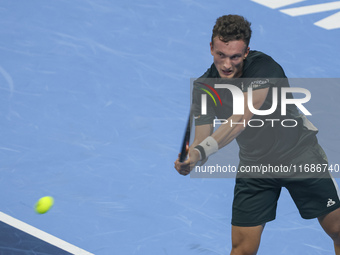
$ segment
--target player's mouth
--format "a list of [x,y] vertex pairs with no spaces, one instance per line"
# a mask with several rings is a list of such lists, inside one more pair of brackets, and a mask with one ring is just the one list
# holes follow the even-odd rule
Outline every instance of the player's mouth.
[[233,74],[233,71],[231,70],[221,70],[222,74],[225,76],[229,76]]

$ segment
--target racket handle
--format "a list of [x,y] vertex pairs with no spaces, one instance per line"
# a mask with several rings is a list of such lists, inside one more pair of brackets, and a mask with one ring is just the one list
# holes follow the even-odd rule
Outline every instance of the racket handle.
[[186,129],[183,140],[182,145],[180,157],[179,161],[182,162],[186,160],[189,151],[189,147],[190,135],[191,127],[190,114],[189,117],[187,124]]
[[185,148],[186,149],[182,149],[182,152],[181,152],[179,161],[182,162],[186,160],[189,150],[189,141],[187,141]]

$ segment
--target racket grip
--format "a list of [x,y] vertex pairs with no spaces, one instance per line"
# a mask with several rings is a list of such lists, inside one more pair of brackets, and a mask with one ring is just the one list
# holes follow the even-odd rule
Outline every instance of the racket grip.
[[182,162],[186,160],[189,150],[190,133],[191,129],[191,118],[190,120],[191,115],[189,113],[189,116],[186,127],[182,143],[181,151],[179,161]]
[[183,147],[181,154],[180,153],[180,157],[179,161],[182,162],[186,160],[189,150],[189,141],[187,141],[186,140],[185,149]]

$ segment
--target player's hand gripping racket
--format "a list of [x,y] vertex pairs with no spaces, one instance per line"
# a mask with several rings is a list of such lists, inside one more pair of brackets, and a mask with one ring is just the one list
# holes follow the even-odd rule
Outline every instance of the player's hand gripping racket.
[[189,150],[190,133],[191,131],[191,114],[189,114],[189,116],[186,127],[182,144],[180,157],[179,160],[181,162],[185,161],[185,160],[187,157]]

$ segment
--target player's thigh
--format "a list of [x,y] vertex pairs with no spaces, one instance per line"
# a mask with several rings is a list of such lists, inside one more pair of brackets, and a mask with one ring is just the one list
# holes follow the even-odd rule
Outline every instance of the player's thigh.
[[232,253],[230,254],[256,254],[260,244],[261,237],[264,227],[264,225],[259,225],[261,226],[246,227],[232,226]]
[[318,218],[320,224],[327,234],[331,237],[336,241],[337,241],[337,244],[340,245],[340,208],[337,208],[337,209],[325,215],[323,215],[319,217]]
[[326,155],[320,145],[316,143],[316,144],[292,160],[292,163],[298,166],[301,166],[305,168],[303,172],[306,172],[306,175],[299,175],[298,178],[291,178],[282,180],[283,185],[287,188],[300,212],[301,216],[306,219],[316,218],[327,214],[335,210],[340,207],[340,203],[338,186],[336,182],[324,167],[328,164]]
[[244,178],[238,178],[236,181],[234,196],[232,215],[232,225],[242,227],[250,227],[262,225],[270,221],[275,219],[276,215],[277,201],[279,197],[281,191],[281,187],[278,180],[268,179]]
[[307,179],[291,179],[287,181],[285,185],[292,197],[303,219],[310,219],[320,217],[326,215],[340,207],[340,202],[338,190],[337,185],[333,179],[331,177],[327,178],[323,178],[317,179],[313,178]]

